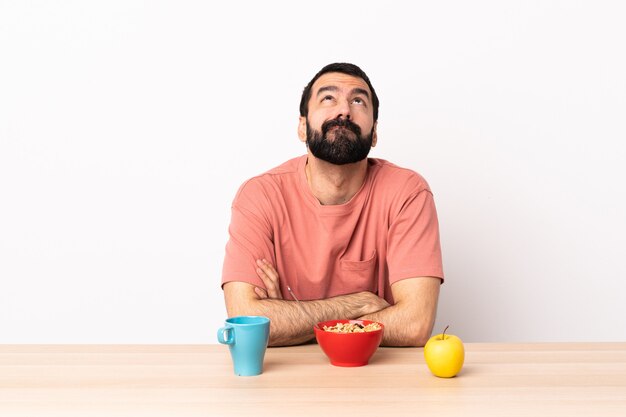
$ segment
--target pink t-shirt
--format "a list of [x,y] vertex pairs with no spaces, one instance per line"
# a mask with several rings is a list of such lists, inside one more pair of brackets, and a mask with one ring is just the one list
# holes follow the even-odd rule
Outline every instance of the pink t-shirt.
[[263,288],[264,284],[256,272],[256,259],[266,258],[278,270],[283,298],[292,299],[287,290],[288,284],[299,300],[314,300],[363,291],[370,291],[393,303],[390,285],[402,279],[424,276],[443,277],[438,222],[432,194],[426,181],[418,174],[380,159],[369,158],[367,176],[360,190],[347,203],[339,205],[322,205],[311,192],[306,179],[305,168],[307,155],[291,160],[261,175],[246,181],[238,191],[232,205],[232,215],[221,282],[242,281]]

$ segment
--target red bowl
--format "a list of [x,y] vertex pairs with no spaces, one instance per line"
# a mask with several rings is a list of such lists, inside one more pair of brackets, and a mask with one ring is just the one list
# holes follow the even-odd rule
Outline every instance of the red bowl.
[[318,343],[330,360],[331,364],[336,366],[351,367],[362,366],[367,365],[370,359],[377,349],[382,340],[384,328],[383,324],[378,322],[381,327],[381,329],[369,332],[357,333],[337,333],[322,330],[324,326],[333,326],[339,323],[357,323],[365,325],[377,322],[366,320],[333,320],[329,321],[321,322],[314,329],[315,335]]

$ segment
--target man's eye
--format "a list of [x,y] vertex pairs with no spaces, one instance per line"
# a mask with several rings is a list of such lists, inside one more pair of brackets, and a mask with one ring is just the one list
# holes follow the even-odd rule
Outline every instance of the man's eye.
[[333,96],[327,95],[328,96],[324,96],[322,100],[322,101],[333,100]]
[[352,101],[353,103],[363,105],[361,104],[365,104],[363,99],[359,98],[354,98]]

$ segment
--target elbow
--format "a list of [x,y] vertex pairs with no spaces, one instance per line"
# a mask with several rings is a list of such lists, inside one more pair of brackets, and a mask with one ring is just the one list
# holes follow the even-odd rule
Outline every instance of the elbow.
[[431,328],[426,328],[422,326],[416,326],[412,330],[411,335],[407,341],[409,346],[414,347],[424,347],[428,341],[431,335]]
[[238,304],[233,304],[229,305],[227,304],[226,308],[228,317],[245,316],[256,316],[261,315],[258,308],[252,303],[240,303]]
[[252,285],[240,282],[229,282],[224,285],[224,297],[226,310],[229,317],[255,315],[262,315],[258,297],[255,293]]
[[413,338],[411,346],[414,347],[424,347],[427,342],[429,339],[428,335],[419,335]]
[[418,335],[411,335],[398,336],[391,338],[385,338],[384,336],[381,346],[394,347],[424,347],[429,338]]
[[385,332],[389,331],[383,337],[383,346],[410,347],[424,347],[430,338],[432,330],[431,326],[425,326],[419,323],[415,323],[411,325],[407,324],[400,327],[395,326],[386,328]]
[[429,338],[425,335],[417,333],[413,333],[404,337],[402,343],[394,344],[395,346],[416,347],[424,347]]

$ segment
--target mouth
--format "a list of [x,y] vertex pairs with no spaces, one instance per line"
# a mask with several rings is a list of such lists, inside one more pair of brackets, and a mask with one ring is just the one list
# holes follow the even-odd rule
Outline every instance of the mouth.
[[330,132],[338,130],[343,130],[347,131],[354,132],[352,128],[350,126],[340,125],[332,125],[326,129],[326,132]]
[[332,120],[325,122],[322,126],[321,132],[325,135],[330,134],[332,137],[337,135],[348,138],[357,137],[360,135],[360,131],[359,126],[348,120]]
[[358,138],[354,132],[348,128],[339,126],[340,127],[335,127],[331,128],[326,132],[325,137],[327,141],[333,142],[337,140],[346,140],[352,142]]

